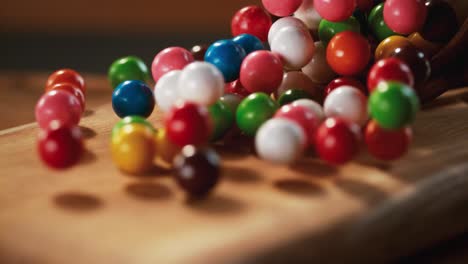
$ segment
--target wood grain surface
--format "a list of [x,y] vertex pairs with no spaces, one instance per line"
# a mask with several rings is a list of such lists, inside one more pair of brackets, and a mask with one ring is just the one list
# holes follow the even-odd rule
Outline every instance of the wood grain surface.
[[[139,177],[126,175],[117,170],[110,159],[109,140],[112,127],[118,120],[109,103],[91,105],[80,124],[86,137],[86,153],[78,166],[64,171],[50,170],[41,163],[36,152],[37,125],[32,123],[0,131],[0,259],[2,263],[257,263],[284,263],[288,261],[313,261],[323,263],[382,263],[395,260],[459,235],[468,230],[468,212],[465,208],[468,201],[468,139],[466,135],[468,131],[468,88],[451,92],[438,99],[419,113],[414,128],[414,143],[406,158],[393,163],[378,162],[363,152],[356,161],[340,167],[332,167],[319,161],[310,154],[291,167],[278,166],[259,160],[255,155],[248,140],[236,140],[218,148],[223,160],[223,178],[216,190],[208,199],[198,202],[188,201],[171,178],[170,170],[163,166],[156,167],[152,173]],[[111,96],[104,79],[97,77],[91,83],[87,101],[93,101],[92,94],[101,94],[101,103]],[[157,125],[160,116],[156,110],[150,120]],[[32,104],[21,107],[33,108]]]

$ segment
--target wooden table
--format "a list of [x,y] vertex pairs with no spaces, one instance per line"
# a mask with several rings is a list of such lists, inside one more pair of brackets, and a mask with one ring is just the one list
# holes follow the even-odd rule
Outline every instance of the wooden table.
[[[7,73],[0,76],[1,95],[4,100],[0,140],[0,263],[259,263],[311,262],[326,263],[381,263],[396,260],[460,235],[468,229],[468,88],[448,93],[419,113],[414,128],[415,141],[406,158],[393,163],[381,163],[362,153],[356,161],[341,167],[330,167],[310,155],[291,167],[277,166],[258,160],[246,141],[220,148],[223,160],[224,178],[213,194],[204,201],[189,202],[173,181],[167,168],[158,167],[150,175],[138,177],[123,174],[117,170],[110,159],[109,148],[110,131],[118,120],[109,104],[111,93],[105,80],[99,76],[85,76],[89,84],[88,111],[80,124],[86,136],[86,152],[79,165],[64,171],[50,170],[41,163],[35,149],[37,127],[34,123],[8,128],[32,121],[34,104],[41,93],[46,75]],[[160,115],[156,111],[150,119],[157,125]]]

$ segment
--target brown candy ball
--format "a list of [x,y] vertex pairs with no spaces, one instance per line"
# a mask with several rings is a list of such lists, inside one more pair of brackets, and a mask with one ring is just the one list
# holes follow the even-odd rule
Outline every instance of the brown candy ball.
[[412,45],[408,45],[410,46],[405,46],[397,48],[391,52],[389,57],[394,57],[399,59],[406,63],[409,66],[413,73],[415,81],[415,87],[419,87],[426,81],[427,81],[430,76],[431,72],[431,66],[429,61],[426,57],[423,52],[422,52]]
[[401,36],[395,35],[396,36],[391,36],[383,40],[377,47],[375,51],[375,61],[377,61],[381,59],[386,58],[397,48],[411,45],[410,41],[406,38]]
[[196,45],[192,47],[190,51],[192,55],[196,61],[204,61],[204,57],[206,52],[208,48],[208,46],[203,44],[201,45]]

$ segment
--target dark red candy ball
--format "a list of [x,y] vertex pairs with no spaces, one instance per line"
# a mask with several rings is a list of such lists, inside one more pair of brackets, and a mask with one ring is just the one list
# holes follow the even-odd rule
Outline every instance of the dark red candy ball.
[[83,151],[82,135],[79,126],[60,126],[58,127],[53,127],[49,129],[42,130],[39,132],[38,145],[38,151],[41,158],[45,164],[52,168],[61,169],[69,167],[77,163],[82,155]]
[[412,45],[402,46],[404,47],[397,48],[391,53],[389,57],[394,57],[401,60],[409,66],[413,74],[416,87],[418,87],[428,80],[431,74],[431,66],[429,61],[426,57],[425,54]]
[[239,79],[232,82],[228,83],[225,84],[225,93],[234,94],[238,95],[242,97],[245,97],[251,94],[251,92],[250,92],[244,88]]
[[325,97],[332,91],[337,88],[344,85],[355,87],[365,94],[367,94],[367,90],[364,85],[359,81],[353,78],[349,77],[340,77],[333,80],[326,86],[325,91]]
[[369,92],[370,93],[375,89],[380,81],[397,81],[406,84],[411,87],[415,86],[414,85],[414,78],[411,70],[408,65],[401,60],[396,58],[386,58],[388,59],[383,59],[374,64],[369,72],[368,77],[367,83]]
[[350,123],[340,118],[327,118],[318,129],[315,137],[316,151],[320,158],[332,164],[336,164],[338,165],[343,164],[351,160],[359,151],[360,129],[358,125],[353,123]]
[[268,33],[272,23],[271,17],[265,10],[258,6],[252,6],[248,6],[241,9],[236,13],[232,19],[231,24],[231,30],[234,37],[245,33],[253,35],[260,39],[262,42],[266,42],[268,37]]
[[365,141],[368,150],[370,154],[379,159],[388,161],[397,159],[403,156],[407,151],[411,142],[412,138],[412,131],[410,127],[404,127],[400,129],[394,130],[387,130],[380,127],[376,121],[372,120],[368,123],[365,132]]
[[207,108],[190,102],[179,102],[169,111],[165,121],[166,132],[169,139],[175,145],[182,147],[186,145],[203,145],[208,141],[212,131],[212,124],[209,113]]

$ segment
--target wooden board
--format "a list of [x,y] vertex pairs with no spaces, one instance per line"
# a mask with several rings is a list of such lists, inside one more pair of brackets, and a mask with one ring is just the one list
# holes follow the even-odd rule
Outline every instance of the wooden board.
[[[341,167],[331,167],[310,156],[290,167],[272,165],[259,160],[244,141],[222,149],[224,175],[220,185],[207,200],[189,203],[171,178],[171,172],[161,167],[145,177],[125,175],[117,170],[110,159],[109,142],[111,128],[118,121],[109,103],[93,107],[80,123],[86,136],[86,153],[79,165],[65,171],[53,171],[44,166],[38,158],[35,147],[37,129],[34,123],[0,131],[0,263],[214,263],[251,262],[283,263],[287,261],[350,262],[382,262],[396,259],[458,235],[468,229],[468,214],[466,208],[468,200],[468,136],[468,88],[445,95],[418,115],[414,128],[415,141],[410,152],[404,159],[390,164],[379,162],[363,154],[356,161]],[[160,115],[154,113],[150,120],[157,123]]]

